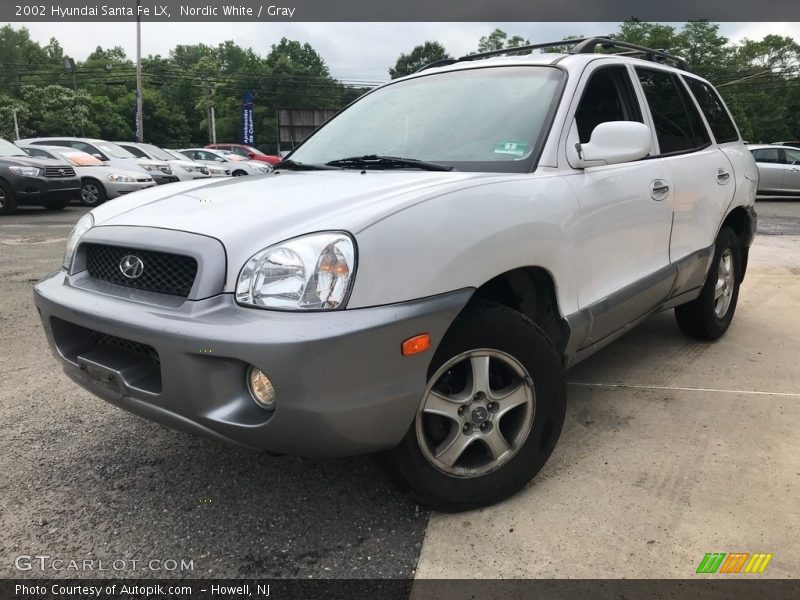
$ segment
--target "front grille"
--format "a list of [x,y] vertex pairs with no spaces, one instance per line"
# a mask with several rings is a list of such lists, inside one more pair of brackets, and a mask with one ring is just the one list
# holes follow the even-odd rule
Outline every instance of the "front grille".
[[[92,278],[123,286],[154,292],[184,297],[189,295],[197,273],[197,262],[193,257],[161,252],[98,244],[85,244],[87,268],[89,274]],[[121,261],[128,256],[139,258],[143,264],[141,274],[135,278],[129,278],[122,274]]]
[[75,170],[71,167],[65,166],[63,167],[45,167],[45,177],[49,177],[53,178],[60,177],[75,177]]
[[160,359],[158,353],[153,347],[149,345],[118,337],[105,333],[94,330],[87,329],[93,344],[98,348],[104,348],[109,347],[122,350],[145,357],[157,364],[160,364]]

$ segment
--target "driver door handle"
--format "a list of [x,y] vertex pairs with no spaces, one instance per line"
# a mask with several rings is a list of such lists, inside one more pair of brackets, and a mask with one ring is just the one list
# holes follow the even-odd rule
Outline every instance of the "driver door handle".
[[655,179],[651,184],[651,196],[653,200],[658,201],[662,201],[668,197],[670,192],[670,188],[669,184],[665,181],[660,179]]

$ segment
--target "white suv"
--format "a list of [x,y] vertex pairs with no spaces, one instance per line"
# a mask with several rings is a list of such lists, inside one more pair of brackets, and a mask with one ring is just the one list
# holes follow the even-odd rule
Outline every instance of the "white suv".
[[[688,72],[675,56],[599,38],[571,41],[569,54],[519,54],[520,48],[448,61],[369,92],[321,128],[264,178],[181,183],[139,192],[99,207],[80,220],[69,238],[63,268],[35,285],[35,296],[49,340],[69,377],[95,394],[129,411],[172,426],[241,445],[286,453],[334,456],[387,450],[394,472],[421,501],[436,509],[459,510],[493,503],[519,490],[543,467],[557,442],[565,416],[565,370],[656,312],[673,308],[682,331],[702,339],[718,339],[731,324],[755,229],[756,165],[721,98],[709,83]],[[623,46],[623,54],[595,53],[599,47]]]

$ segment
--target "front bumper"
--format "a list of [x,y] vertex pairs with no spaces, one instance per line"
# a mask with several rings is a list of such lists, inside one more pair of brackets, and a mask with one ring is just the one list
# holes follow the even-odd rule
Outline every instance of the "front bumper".
[[[101,398],[128,411],[172,427],[243,446],[305,456],[339,456],[372,452],[396,446],[411,425],[426,383],[429,362],[444,333],[473,293],[469,289],[411,302],[364,309],[310,313],[290,313],[238,307],[228,293],[198,301],[186,301],[174,308],[153,306],[71,286],[65,272],[58,272],[35,284],[34,295],[50,345],[69,378]],[[143,364],[133,364],[124,352],[95,347],[87,330],[154,348],[160,364],[145,373]],[[258,408],[250,397],[244,378],[250,364],[264,371],[278,392],[274,412]],[[401,355],[402,341],[423,332],[432,334],[432,350],[408,358]]]
[[18,205],[39,204],[72,198],[80,195],[81,181],[79,177],[52,178],[39,176],[34,177],[11,175],[7,179],[15,194]]
[[145,182],[114,182],[108,181],[104,184],[107,195],[107,199],[113,199],[126,194],[156,186],[155,181]]

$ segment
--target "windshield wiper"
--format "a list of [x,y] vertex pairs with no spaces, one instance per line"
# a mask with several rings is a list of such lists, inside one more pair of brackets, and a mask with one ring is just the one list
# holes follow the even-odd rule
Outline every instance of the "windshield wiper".
[[323,165],[301,163],[290,159],[285,159],[273,165],[273,169],[281,169],[301,171],[320,170],[327,170],[330,168]]
[[396,168],[412,168],[433,171],[451,171],[454,167],[432,162],[428,162],[415,159],[371,154],[333,160],[326,163],[330,167],[353,168],[383,168],[387,169]]

